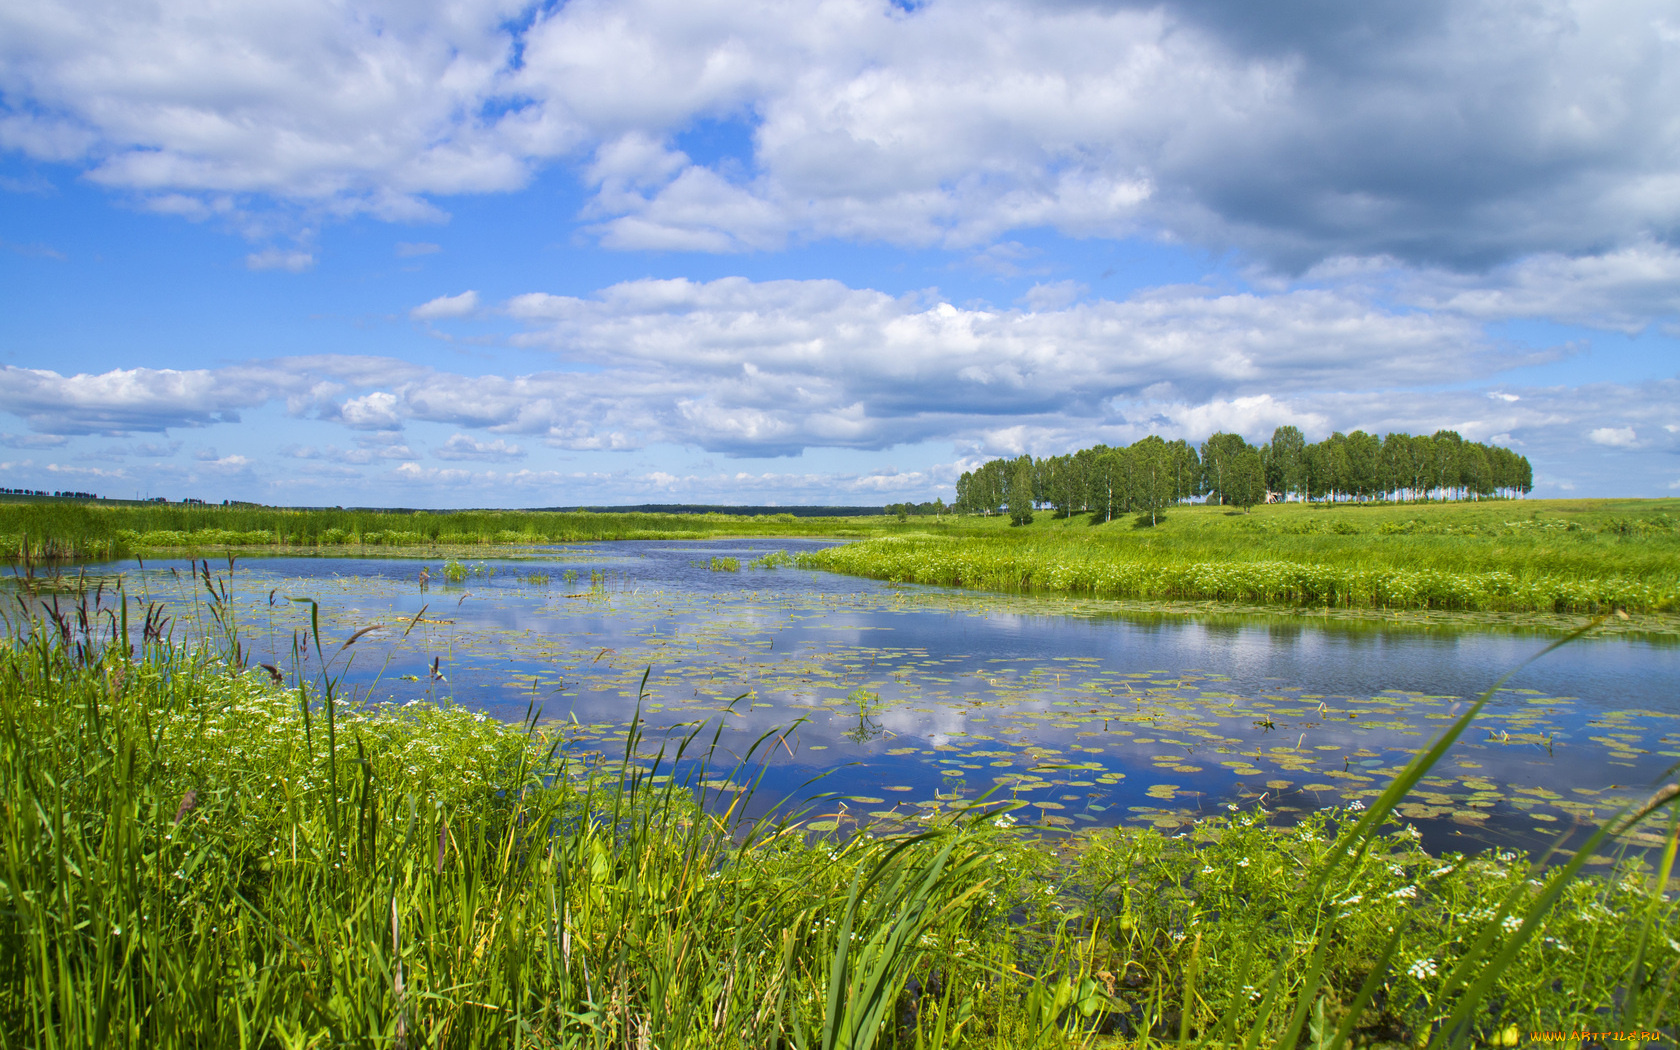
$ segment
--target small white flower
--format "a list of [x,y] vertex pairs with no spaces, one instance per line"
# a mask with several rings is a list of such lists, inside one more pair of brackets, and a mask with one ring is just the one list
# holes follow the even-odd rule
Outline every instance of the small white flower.
[[1215,869],[1210,866],[1205,866],[1201,869],[1201,873],[1206,874],[1210,874],[1214,873]]
[[1347,809],[1355,811],[1360,811],[1365,810],[1366,806],[1363,800],[1357,799],[1347,805]]
[[1408,899],[1415,898],[1418,894],[1417,886],[1406,886],[1391,892],[1388,896],[1392,898],[1403,899]]
[[1237,866],[1245,868],[1249,866],[1250,862],[1249,858],[1245,857],[1238,862]]
[[1408,968],[1408,974],[1419,980],[1434,978],[1438,975],[1438,966],[1432,958],[1425,957],[1414,961]]
[[1501,924],[1504,929],[1508,931],[1514,931],[1521,927],[1523,921],[1515,915],[1511,915],[1504,918]]

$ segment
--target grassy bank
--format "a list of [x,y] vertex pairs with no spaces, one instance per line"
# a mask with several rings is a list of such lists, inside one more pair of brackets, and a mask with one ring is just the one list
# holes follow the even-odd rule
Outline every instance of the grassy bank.
[[1060,519],[1041,514],[1027,527],[967,519],[960,530],[880,538],[804,555],[804,565],[887,580],[1004,590],[1166,601],[1208,600],[1317,607],[1562,612],[1594,612],[1610,608],[1657,612],[1680,611],[1680,500],[1304,507],[1297,505],[1259,507],[1251,514],[1204,506],[1177,508],[1153,528],[1132,519],[1104,524],[1082,514]]
[[793,535],[865,536],[890,527],[888,518],[797,518],[791,514],[750,515],[496,511],[399,512],[178,505],[106,506],[55,501],[0,501],[0,558],[21,561],[26,540],[34,558],[105,559],[163,551],[274,548],[291,551],[325,548],[399,552],[406,550],[717,536]]
[[1085,513],[1060,518],[1043,512],[1023,527],[999,517],[797,518],[790,514],[750,516],[476,511],[411,513],[199,506],[109,507],[52,502],[0,504],[0,555],[11,561],[60,558],[107,559],[125,556],[232,550],[249,552],[478,557],[537,544],[737,536],[822,536],[865,541],[805,556],[808,567],[889,580],[1011,591],[1164,602],[1215,602],[1348,610],[1453,610],[1467,612],[1591,613],[1612,608],[1659,614],[1680,613],[1680,500],[1583,500],[1261,506],[1249,513],[1200,505],[1178,506],[1152,524],[1137,515],[1110,522]]
[[[912,836],[805,835],[796,815],[747,822],[740,793],[693,790],[721,773],[698,766],[703,734],[660,759],[632,725],[622,761],[583,765],[531,723],[509,727],[443,704],[348,706],[333,694],[330,670],[353,651],[354,639],[308,639],[302,675],[242,670],[208,649],[177,646],[149,619],[142,653],[111,644],[123,617],[88,605],[0,646],[0,1033],[14,1046],[822,1046],[1051,1046],[1258,1041],[1285,1046],[1414,1045],[1455,1035],[1504,1046],[1537,1029],[1653,1030],[1670,1015],[1680,959],[1680,909],[1654,890],[1670,878],[1676,831],[1656,871],[1629,866],[1598,879],[1573,864],[1542,871],[1512,854],[1430,857],[1387,815],[1432,758],[1426,755],[1367,811],[1322,812],[1292,828],[1271,828],[1263,812],[1232,812],[1171,839],[1152,829],[1119,829],[1045,841],[996,813],[935,824]],[[768,737],[734,778],[750,783],[752,761],[775,753]]]

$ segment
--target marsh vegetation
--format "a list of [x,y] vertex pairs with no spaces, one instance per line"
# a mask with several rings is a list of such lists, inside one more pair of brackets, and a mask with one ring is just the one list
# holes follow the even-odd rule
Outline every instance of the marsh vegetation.
[[[200,564],[167,606],[104,590],[37,597],[0,648],[0,771],[5,777],[0,1027],[38,1045],[742,1046],[1067,1046],[1274,1043],[1288,1046],[1510,1044],[1538,1029],[1669,1030],[1680,957],[1672,879],[1677,832],[1671,803],[1602,810],[1610,829],[1552,856],[1426,849],[1415,826],[1443,797],[1440,764],[1492,697],[1444,715],[1438,746],[1354,775],[1328,805],[1285,813],[1267,791],[1168,820],[1078,831],[1030,780],[1100,775],[1029,745],[1037,774],[1009,768],[990,796],[946,782],[932,805],[859,821],[823,780],[788,793],[770,765],[802,743],[798,724],[726,737],[723,724],[757,703],[751,687],[663,718],[653,674],[643,672],[606,725],[528,716],[506,723],[434,696],[440,679],[392,694],[349,668],[382,638],[399,645],[447,622],[425,608],[376,630],[283,590],[285,649],[258,668],[257,621],[274,602],[240,605],[234,581]],[[874,659],[838,666],[834,705],[866,737],[891,723],[892,681],[856,686]],[[1154,682],[1151,709],[1114,711],[1168,735],[1195,734],[1201,713],[1172,728]],[[590,569],[601,614],[627,594]],[[472,584],[521,591],[520,573]],[[1286,749],[1285,765],[1311,766],[1310,750]],[[1618,855],[1632,831],[1650,848]]]

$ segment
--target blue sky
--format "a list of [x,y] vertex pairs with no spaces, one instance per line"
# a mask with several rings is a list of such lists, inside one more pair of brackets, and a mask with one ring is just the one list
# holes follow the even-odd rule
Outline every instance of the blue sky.
[[1344,11],[1313,4],[1172,3],[844,2],[286,3],[211,8],[166,2],[12,5],[0,22],[0,486],[312,505],[525,506],[667,502],[867,504],[950,495],[958,473],[992,456],[1235,430],[1258,442],[1287,422],[1307,432],[1454,429],[1528,454],[1542,495],[1671,495],[1680,490],[1680,26],[1671,4],[1373,3]]

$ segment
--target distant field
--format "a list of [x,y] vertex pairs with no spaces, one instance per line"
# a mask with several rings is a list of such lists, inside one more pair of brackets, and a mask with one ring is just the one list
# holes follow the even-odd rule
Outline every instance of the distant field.
[[884,537],[806,555],[807,566],[883,579],[1002,590],[1161,600],[1214,600],[1339,608],[1432,608],[1495,611],[1590,612],[1614,608],[1654,612],[1680,611],[1680,500],[1459,501],[1445,504],[1271,505],[1246,513],[1219,507],[1181,505],[1152,528],[1129,518],[1105,523],[1083,514],[1058,519],[1042,513],[1028,526],[1010,526],[1005,518],[964,519],[956,526],[921,530],[921,535]]
[[1205,504],[1173,506],[1153,527],[1132,515],[1107,523],[1081,512],[1065,518],[1041,511],[1030,525],[1011,526],[1006,517],[796,517],[790,513],[750,515],[509,511],[395,512],[203,506],[110,506],[49,501],[0,503],[0,549],[8,560],[35,559],[104,559],[161,553],[249,550],[430,554],[445,550],[630,539],[738,536],[822,536],[862,541],[805,556],[808,567],[875,578],[998,590],[1164,601],[1214,601],[1341,609],[1443,609],[1477,611],[1588,612],[1617,608],[1635,612],[1680,613],[1680,500],[1503,500],[1413,504],[1288,504],[1257,507],[1250,513]]
[[877,534],[894,519],[846,517],[800,518],[790,513],[753,515],[526,511],[424,511],[312,510],[204,505],[109,505],[52,500],[0,502],[0,551],[9,560],[22,559],[26,540],[31,557],[94,560],[165,551],[209,552],[257,547],[296,549],[344,547],[429,550],[442,547],[518,545],[654,538],[698,538],[723,535],[822,535],[862,537]]

